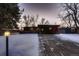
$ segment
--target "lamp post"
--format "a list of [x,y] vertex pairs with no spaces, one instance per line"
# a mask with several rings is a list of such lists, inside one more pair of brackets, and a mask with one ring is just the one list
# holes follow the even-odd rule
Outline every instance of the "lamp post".
[[9,45],[8,41],[9,43],[8,38],[10,36],[10,32],[9,31],[5,31],[7,32],[4,32],[4,36],[6,37],[6,56],[10,55],[9,54],[9,48],[8,50],[9,46],[7,45]]

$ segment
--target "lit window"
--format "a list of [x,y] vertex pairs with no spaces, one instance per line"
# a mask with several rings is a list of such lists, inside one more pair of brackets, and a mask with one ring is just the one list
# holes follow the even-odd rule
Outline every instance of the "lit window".
[[49,29],[50,30],[52,30],[51,26]]
[[30,29],[33,30],[33,28]]
[[41,30],[44,31],[43,27]]

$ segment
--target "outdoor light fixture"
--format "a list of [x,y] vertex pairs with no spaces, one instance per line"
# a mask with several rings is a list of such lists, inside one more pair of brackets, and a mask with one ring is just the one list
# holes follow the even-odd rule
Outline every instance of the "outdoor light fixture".
[[10,36],[10,32],[9,31],[5,31],[7,32],[4,32],[4,36]]
[[8,38],[10,36],[10,32],[9,31],[5,31],[4,34],[4,35],[6,38],[6,56],[10,55],[9,54],[9,50],[8,47],[9,49],[8,45],[9,45],[8,41],[9,43]]

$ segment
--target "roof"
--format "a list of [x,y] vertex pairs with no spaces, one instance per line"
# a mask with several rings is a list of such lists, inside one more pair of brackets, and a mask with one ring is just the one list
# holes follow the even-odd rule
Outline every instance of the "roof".
[[38,25],[38,27],[59,27],[61,25]]

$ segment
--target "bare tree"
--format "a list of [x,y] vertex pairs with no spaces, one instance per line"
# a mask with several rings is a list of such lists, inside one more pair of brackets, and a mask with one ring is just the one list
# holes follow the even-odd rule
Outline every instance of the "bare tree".
[[42,18],[40,24],[43,25],[48,25],[50,23],[46,20],[44,19],[46,18]]
[[79,4],[77,3],[66,3],[62,5],[64,5],[63,9],[64,7],[64,14],[61,18],[66,22],[67,22],[68,25],[69,23],[70,28],[72,26],[72,22],[74,22],[74,27],[78,28],[79,26]]
[[23,17],[25,21],[27,27],[30,26],[31,26],[35,27],[38,19],[38,15],[34,16],[31,16],[27,15],[29,16],[24,15]]

